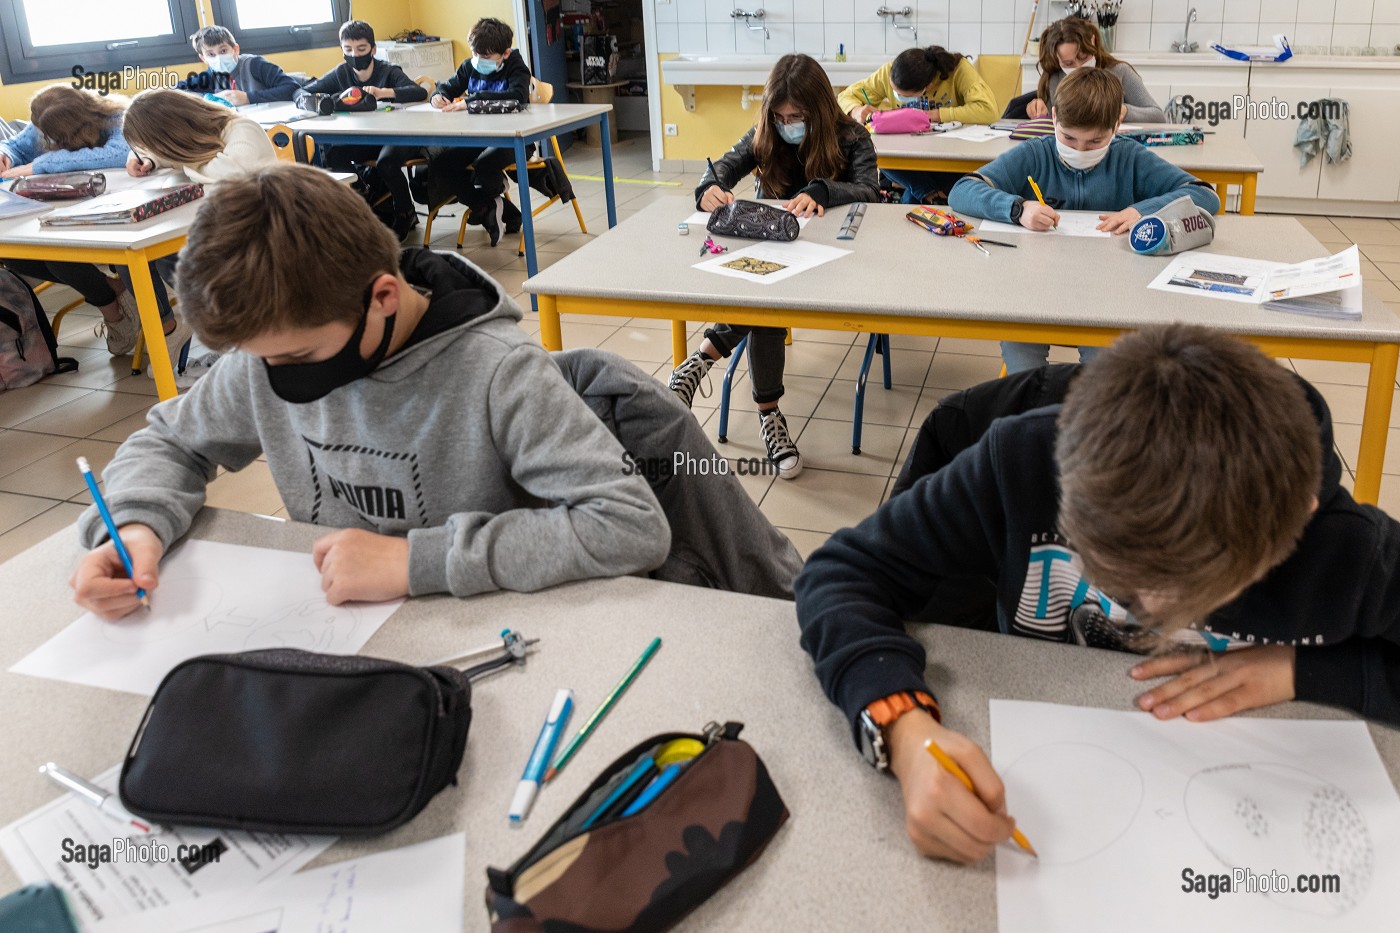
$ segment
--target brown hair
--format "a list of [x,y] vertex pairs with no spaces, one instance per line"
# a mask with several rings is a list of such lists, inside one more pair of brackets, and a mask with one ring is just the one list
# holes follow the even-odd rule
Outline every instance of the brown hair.
[[30,99],[30,120],[46,140],[49,147],[55,150],[76,150],[101,147],[111,132],[110,121],[125,110],[125,99],[103,97],[95,92],[75,88],[66,84],[57,84],[42,89]]
[[1060,44],[1075,43],[1081,51],[1091,54],[1095,60],[1095,70],[1111,68],[1125,63],[1113,56],[1103,45],[1098,27],[1086,19],[1079,17],[1068,17],[1052,23],[1042,32],[1039,43],[1039,70],[1041,74],[1037,87],[1037,97],[1049,104],[1051,100],[1049,85],[1051,76],[1062,72],[1057,53]]
[[338,32],[338,38],[341,45],[352,41],[363,40],[368,41],[372,46],[376,46],[374,31],[370,24],[361,20],[349,20],[342,25]]
[[1123,92],[1121,81],[1114,74],[1098,69],[1080,69],[1067,76],[1059,85],[1053,110],[1055,121],[1061,126],[1082,129],[1115,129],[1122,118]]
[[1164,632],[1201,619],[1291,554],[1311,515],[1321,482],[1322,456],[1318,424],[1299,380],[1246,342],[1200,326],[1173,324],[1150,327],[1123,337],[1097,357],[1071,386],[1059,416],[1055,453],[1060,485],[1059,528],[1082,557],[1089,580],[1114,595],[1159,594],[1171,601],[1169,617],[1152,619]]
[[486,54],[490,55],[506,53],[510,48],[513,38],[513,30],[501,20],[489,17],[478,20],[471,29],[468,36],[468,42],[472,52],[477,55]]
[[153,154],[166,162],[183,166],[203,166],[224,150],[223,133],[228,124],[237,118],[234,111],[178,89],[159,88],[143,91],[132,98],[125,121],[124,134],[129,144]]
[[232,32],[224,26],[216,25],[210,25],[202,28],[190,35],[189,39],[196,53],[202,56],[205,49],[213,49],[225,44],[232,46],[238,45]]
[[216,350],[236,346],[261,334],[295,328],[311,328],[338,321],[356,322],[363,312],[366,286],[382,273],[398,274],[400,247],[392,232],[379,222],[360,194],[315,167],[279,162],[219,184],[202,201],[180,255],[177,291],[181,311],[203,343]]
[[[848,168],[841,147],[841,134],[852,129],[864,131],[850,117],[842,112],[827,74],[814,59],[804,54],[786,54],[778,60],[767,81],[756,125],[753,150],[757,165],[756,172],[767,197],[791,197],[811,179],[838,179]],[[783,141],[777,131],[774,112],[777,107],[789,103],[806,113],[806,135],[796,148]]]
[[905,49],[894,58],[891,68],[891,84],[900,90],[921,91],[934,83],[935,78],[941,81],[951,78],[964,56],[935,45],[924,48]]

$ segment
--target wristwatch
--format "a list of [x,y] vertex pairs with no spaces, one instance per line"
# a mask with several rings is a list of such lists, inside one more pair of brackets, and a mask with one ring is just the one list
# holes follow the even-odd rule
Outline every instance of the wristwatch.
[[1010,212],[1010,222],[1014,224],[1019,224],[1024,211],[1025,203],[1025,199],[1019,199],[1012,206]]
[[886,730],[901,716],[917,708],[926,709],[937,721],[942,719],[936,700],[924,691],[902,691],[870,703],[858,716],[858,730],[861,754],[871,766],[882,772],[888,772],[890,767]]

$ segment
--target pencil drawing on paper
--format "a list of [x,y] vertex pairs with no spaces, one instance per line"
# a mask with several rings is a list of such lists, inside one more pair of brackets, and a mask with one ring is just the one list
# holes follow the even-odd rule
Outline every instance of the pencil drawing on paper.
[[1236,763],[1207,768],[1192,775],[1185,788],[1184,804],[1188,822],[1201,841],[1227,868],[1247,868],[1255,872],[1274,870],[1293,878],[1300,874],[1338,875],[1340,890],[1321,893],[1272,892],[1265,895],[1282,905],[1302,911],[1337,916],[1352,910],[1367,896],[1374,871],[1375,854],[1371,831],[1350,797],[1339,788],[1299,768],[1275,763]]
[[1140,769],[1131,761],[1101,746],[1077,742],[1054,742],[1031,749],[1014,761],[1003,774],[1008,805],[1019,826],[1038,848],[1040,865],[1065,865],[1086,861],[1109,849],[1126,835],[1144,800],[1145,785]]

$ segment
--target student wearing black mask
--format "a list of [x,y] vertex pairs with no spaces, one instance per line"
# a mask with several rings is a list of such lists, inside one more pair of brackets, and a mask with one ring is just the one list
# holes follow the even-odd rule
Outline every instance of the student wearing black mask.
[[[376,44],[373,29],[367,22],[352,19],[341,26],[339,36],[344,62],[298,91],[293,99],[301,106],[308,96],[316,94],[339,95],[355,87],[376,100],[405,104],[424,101],[428,95],[427,91],[412,80],[399,66],[375,57]],[[418,222],[408,184],[400,161],[385,158],[393,147],[340,144],[325,149],[324,163],[328,168],[339,171],[355,171],[356,163],[365,164],[377,160],[376,171],[392,196],[393,216],[390,226],[402,241]]]

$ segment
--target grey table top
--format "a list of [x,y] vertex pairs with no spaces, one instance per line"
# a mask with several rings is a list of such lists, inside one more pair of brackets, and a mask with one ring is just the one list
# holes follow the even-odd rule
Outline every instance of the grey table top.
[[513,138],[537,134],[578,120],[602,115],[612,110],[611,104],[533,104],[525,110],[514,114],[473,115],[462,111],[444,113],[425,106],[389,111],[342,113],[296,122],[292,128],[314,136],[351,135],[420,136],[457,136]]
[[[486,866],[503,867],[518,858],[606,765],[648,734],[697,730],[710,720],[742,720],[747,738],[764,760],[792,815],[760,859],[680,925],[683,931],[851,930],[869,928],[935,931],[995,930],[995,875],[992,859],[970,868],[922,860],[906,840],[897,783],[870,770],[854,750],[844,718],[821,695],[809,661],[798,645],[794,606],[785,602],[628,578],[569,585],[539,594],[497,594],[465,600],[437,596],[410,601],[372,638],[362,653],[419,664],[488,642],[505,626],[542,640],[527,666],[490,677],[474,687],[474,720],[458,787],[445,789],[413,822],[383,837],[339,842],[312,864],[325,864],[466,829],[466,930],[487,929],[482,900]],[[0,566],[7,632],[0,646],[0,709],[6,711],[0,771],[0,824],[7,823],[57,796],[35,767],[51,759],[87,776],[119,762],[148,702],[142,697],[10,673],[7,669],[80,615],[65,583],[82,550],[70,528]],[[914,633],[931,651],[930,679],[942,701],[947,724],[987,746],[990,698],[1035,700],[1127,710],[1135,690],[1122,654],[936,626],[918,626]],[[507,806],[552,695],[559,686],[573,687],[580,715],[587,715],[655,634],[665,639],[660,652],[560,777],[542,793],[522,830],[508,826]],[[305,551],[324,529],[205,509],[192,534],[203,539]],[[1400,780],[1400,730],[1369,726],[1392,780]],[[1310,704],[1289,703],[1262,713],[1271,718],[1333,719],[1354,717]],[[9,865],[0,859],[0,892],[18,884]]]
[[[773,285],[762,285],[694,269],[704,230],[679,237],[675,226],[695,211],[690,195],[660,198],[523,283],[525,291],[539,295],[582,296],[653,303],[700,303],[748,308],[1116,328],[1133,328],[1159,322],[1193,322],[1243,335],[1400,342],[1400,320],[1368,292],[1360,321],[1342,321],[1264,310],[1252,305],[1147,289],[1147,285],[1171,260],[1167,258],[1133,254],[1124,237],[1099,238],[1007,233],[991,238],[1018,244],[1016,249],[991,247],[989,257],[957,239],[932,235],[904,219],[905,206],[870,204],[855,240],[836,239],[848,207],[837,207],[807,225],[800,240],[854,250],[848,255]],[[1292,217],[1222,215],[1210,252],[1291,263],[1331,253]],[[722,237],[717,239],[735,251],[753,242]]]
[[[979,160],[989,162],[1019,143],[1007,138],[978,142],[945,137],[939,133],[919,136],[904,134],[882,135],[872,135],[878,157],[938,160]],[[1152,146],[1152,152],[1168,162],[1190,172],[1201,171],[1261,173],[1265,166],[1244,139],[1217,133],[1207,137],[1205,144],[1192,146]]]
[[[37,245],[59,247],[107,248],[126,250],[140,249],[185,236],[201,202],[197,200],[157,215],[140,223],[59,227],[44,227],[39,221],[48,211],[0,221],[0,248],[5,244]],[[189,183],[183,171],[164,171],[140,178],[131,178],[122,167],[101,170],[108,180],[107,194],[134,188],[156,188],[168,185]],[[51,209],[78,202],[48,202]]]

